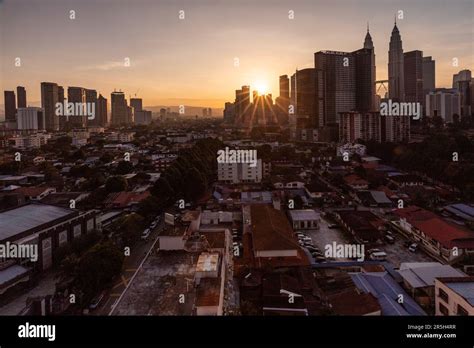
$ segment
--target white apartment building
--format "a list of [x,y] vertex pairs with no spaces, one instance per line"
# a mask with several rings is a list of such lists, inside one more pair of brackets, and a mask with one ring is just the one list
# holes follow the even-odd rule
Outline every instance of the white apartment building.
[[253,167],[248,163],[218,163],[218,180],[222,182],[235,184],[242,183],[257,183],[261,182],[262,178],[262,162],[259,158],[255,167]]
[[461,115],[461,98],[459,92],[453,90],[449,90],[439,90],[432,92],[426,95],[426,115],[429,117],[439,116],[445,121],[443,122],[452,123],[454,114]]
[[44,109],[36,107],[27,107],[25,108],[18,108],[17,113],[17,130],[45,130],[45,118]]

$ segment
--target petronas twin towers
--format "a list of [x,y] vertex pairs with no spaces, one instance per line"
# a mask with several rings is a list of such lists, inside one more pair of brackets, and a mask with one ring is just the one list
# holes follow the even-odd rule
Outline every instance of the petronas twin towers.
[[397,26],[396,21],[392,32],[389,47],[388,75],[389,87],[389,98],[395,100],[402,101],[405,99],[404,66],[404,56],[401,37]]

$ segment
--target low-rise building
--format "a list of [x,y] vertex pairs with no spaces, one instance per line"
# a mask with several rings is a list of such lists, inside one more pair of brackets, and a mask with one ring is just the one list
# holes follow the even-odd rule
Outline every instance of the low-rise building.
[[443,315],[448,316],[474,316],[474,277],[453,277],[449,278],[435,278],[435,291],[436,315],[439,316]]

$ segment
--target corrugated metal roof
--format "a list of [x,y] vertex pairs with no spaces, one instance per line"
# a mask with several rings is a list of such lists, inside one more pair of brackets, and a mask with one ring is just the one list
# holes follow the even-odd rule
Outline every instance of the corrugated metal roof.
[[15,235],[61,218],[73,213],[75,212],[72,210],[50,205],[36,204],[29,204],[0,213],[0,240],[6,239]]

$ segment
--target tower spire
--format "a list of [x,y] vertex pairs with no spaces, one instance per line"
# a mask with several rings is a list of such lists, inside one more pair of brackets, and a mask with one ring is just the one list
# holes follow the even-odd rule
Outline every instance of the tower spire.
[[367,33],[369,33],[369,23],[367,20]]

